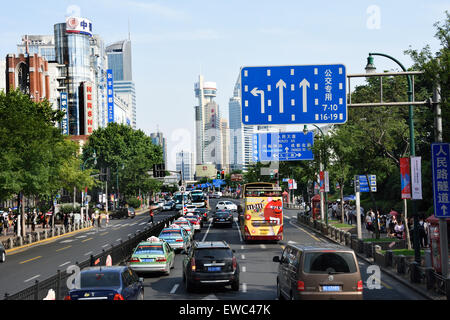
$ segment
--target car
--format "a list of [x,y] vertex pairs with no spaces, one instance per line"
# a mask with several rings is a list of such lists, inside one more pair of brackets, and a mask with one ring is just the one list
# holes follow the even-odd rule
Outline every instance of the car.
[[175,206],[175,203],[173,201],[169,201],[165,203],[162,208],[163,211],[169,211],[174,210]]
[[174,266],[175,256],[174,249],[164,240],[154,236],[142,242],[140,242],[134,250],[129,261],[130,268],[136,272],[163,272],[167,275],[169,275]]
[[65,296],[64,300],[144,300],[144,292],[143,279],[138,277],[136,273],[132,269],[127,266],[98,266],[96,267],[90,267],[83,269],[80,273],[80,288],[69,290],[69,293]]
[[157,207],[159,208],[163,208],[163,207],[165,203],[165,201],[158,201],[156,204]]
[[228,210],[237,212],[237,205],[230,201],[219,201],[216,206],[216,210]]
[[0,262],[2,262],[2,263],[6,261],[6,250],[1,241],[0,242]]
[[230,228],[231,227],[232,227],[234,219],[232,214],[231,211],[227,210],[219,210],[215,212],[213,216],[213,226],[215,227],[218,225],[224,224],[228,224]]
[[181,227],[185,229],[188,233],[191,239],[193,239],[194,233],[194,231],[192,225],[189,221],[182,217],[173,222],[173,224],[179,225]]
[[353,250],[339,245],[327,244],[302,245],[291,243],[285,247],[281,257],[277,256],[273,258],[273,261],[279,263],[277,279],[277,294],[279,299],[288,299],[292,300],[309,299],[319,300],[326,299],[330,299],[361,300],[363,296],[363,282],[361,276],[357,259]]
[[176,251],[186,251],[190,246],[191,241],[189,233],[185,229],[178,225],[172,224],[162,230],[159,235],[159,238],[165,241]]
[[209,217],[209,211],[205,208],[198,208],[193,212],[198,214],[202,217],[202,221],[207,221]]
[[196,212],[194,211],[198,208],[195,205],[189,204],[185,206],[185,212],[187,213],[191,213]]
[[202,226],[202,222],[201,217],[193,213],[187,213],[185,217],[192,225],[194,229],[194,232],[200,231]]
[[186,291],[191,292],[198,286],[209,285],[223,285],[221,286],[231,285],[232,290],[239,291],[239,266],[233,251],[225,241],[215,241],[201,242],[195,241],[183,260],[183,280]]
[[112,218],[120,219],[123,218],[134,218],[135,216],[135,209],[131,207],[122,207],[112,212],[110,216]]

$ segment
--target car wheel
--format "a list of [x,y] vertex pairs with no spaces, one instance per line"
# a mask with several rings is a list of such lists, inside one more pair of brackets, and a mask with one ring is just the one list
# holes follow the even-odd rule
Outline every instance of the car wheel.
[[0,260],[1,263],[2,261],[2,263],[6,261],[6,253],[4,252],[2,252]]
[[232,282],[231,287],[231,289],[234,291],[239,291],[239,287],[240,287],[239,283],[239,279],[238,277]]
[[185,287],[187,292],[192,292],[194,291],[194,287],[192,283],[191,284],[185,275]]

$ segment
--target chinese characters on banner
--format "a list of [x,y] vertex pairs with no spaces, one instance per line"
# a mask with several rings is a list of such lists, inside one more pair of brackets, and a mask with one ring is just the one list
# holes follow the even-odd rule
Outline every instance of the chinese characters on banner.
[[446,143],[432,143],[432,161],[433,183],[434,207],[435,216],[438,218],[445,218],[450,217],[449,206],[450,205],[449,198],[449,194],[448,167],[450,160],[450,144]]
[[85,83],[85,134],[90,136],[93,132],[94,128],[94,117],[93,102],[92,89],[92,85],[89,83]]
[[64,116],[61,121],[61,127],[62,133],[63,135],[67,135],[69,134],[68,119],[68,104],[67,106],[68,100],[68,94],[65,92],[61,92],[60,95],[60,109],[63,113],[64,111]]
[[412,199],[417,200],[422,200],[422,189],[421,168],[421,157],[411,157],[411,183]]
[[107,97],[108,117],[108,122],[114,122],[114,100],[113,81],[113,76],[112,69],[108,69],[107,72]]
[[409,158],[400,158],[400,164],[401,184],[401,199],[411,199],[411,182],[410,169],[410,165]]

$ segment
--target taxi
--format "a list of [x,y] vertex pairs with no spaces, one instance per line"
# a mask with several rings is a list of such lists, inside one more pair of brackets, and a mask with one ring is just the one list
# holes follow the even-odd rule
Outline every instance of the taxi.
[[182,217],[174,221],[174,224],[178,225],[186,230],[189,234],[191,240],[192,240],[194,235],[194,231],[192,225],[186,218]]
[[129,267],[136,272],[163,272],[167,275],[170,275],[170,270],[174,267],[175,259],[175,253],[172,247],[165,241],[157,237],[152,236],[145,241],[139,243],[137,247],[134,250],[129,262]]
[[201,229],[201,220],[198,215],[194,215],[194,213],[188,213],[187,215],[186,213],[185,219],[189,221],[192,225],[194,229],[194,232],[200,231]]
[[159,235],[159,238],[165,241],[175,250],[183,250],[187,251],[190,246],[191,242],[189,233],[185,229],[178,225],[173,224],[163,229]]

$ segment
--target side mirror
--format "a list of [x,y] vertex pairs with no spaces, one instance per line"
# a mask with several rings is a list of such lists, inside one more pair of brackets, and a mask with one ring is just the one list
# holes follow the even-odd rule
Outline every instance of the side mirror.
[[273,256],[273,262],[281,263],[280,262],[280,257],[279,256],[275,256],[274,258]]

